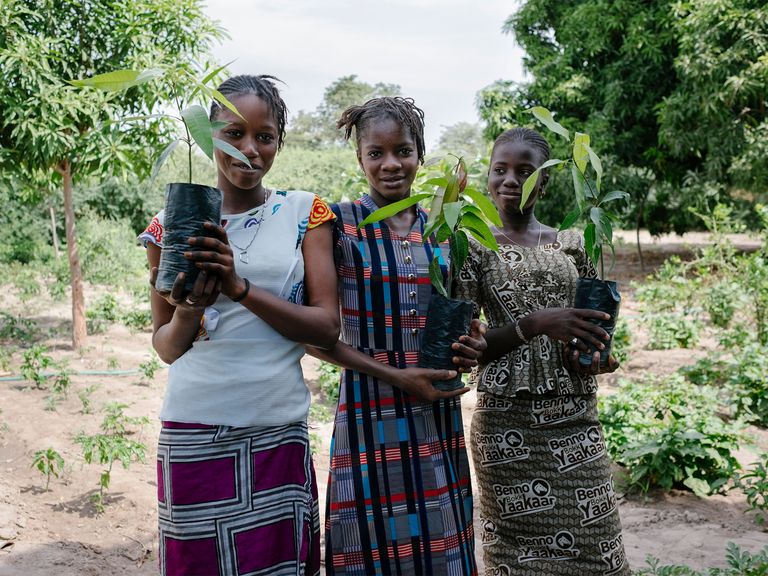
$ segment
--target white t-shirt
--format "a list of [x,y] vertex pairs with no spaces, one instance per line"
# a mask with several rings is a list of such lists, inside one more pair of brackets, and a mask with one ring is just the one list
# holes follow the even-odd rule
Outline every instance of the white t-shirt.
[[[306,420],[311,397],[304,382],[300,360],[304,353],[304,346],[286,338],[244,306],[221,294],[213,305],[206,308],[199,333],[191,349],[171,364],[165,398],[160,417],[167,421],[236,426],[274,426]],[[293,303],[302,304],[304,269],[302,242],[315,206],[322,201],[314,194],[302,191],[271,192],[264,205],[241,214],[222,214],[222,221],[233,249],[236,272],[254,285]],[[162,246],[165,214],[162,210],[139,239]]]

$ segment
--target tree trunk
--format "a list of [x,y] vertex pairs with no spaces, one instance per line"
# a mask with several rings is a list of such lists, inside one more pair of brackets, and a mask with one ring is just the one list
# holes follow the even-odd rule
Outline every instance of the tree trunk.
[[53,202],[49,199],[49,212],[51,224],[52,241],[54,249],[54,253],[57,260],[60,258],[60,250],[57,231],[56,223],[55,210],[54,212]]
[[71,166],[68,160],[63,160],[57,169],[63,176],[63,188],[67,249],[70,269],[72,296],[72,314],[73,328],[72,335],[73,351],[84,347],[87,335],[86,324],[84,294],[81,268],[78,254],[73,199]]

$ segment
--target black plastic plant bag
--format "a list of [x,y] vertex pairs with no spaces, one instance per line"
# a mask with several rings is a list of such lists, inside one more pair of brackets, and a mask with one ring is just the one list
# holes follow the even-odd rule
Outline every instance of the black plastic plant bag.
[[218,189],[203,185],[183,183],[172,183],[167,186],[165,201],[165,209],[163,245],[156,284],[156,290],[161,293],[170,292],[179,272],[185,272],[184,294],[191,291],[199,270],[193,262],[184,257],[183,252],[201,250],[187,243],[190,236],[209,236],[203,225],[204,221],[220,224],[222,195]]
[[[419,366],[424,368],[456,370],[457,366],[451,361],[455,354],[451,347],[453,343],[458,341],[459,337],[468,333],[472,317],[473,307],[473,302],[446,298],[438,293],[433,293],[429,304],[425,328],[422,334],[421,346],[419,358]],[[454,379],[434,382],[434,386],[439,390],[448,391],[463,387],[461,375],[457,374]]]
[[[621,299],[617,283],[612,281],[605,281],[595,278],[578,278],[574,308],[582,308],[596,310],[608,313],[612,318],[608,320],[589,320],[602,328],[612,337],[614,332],[619,312]],[[606,366],[612,347],[612,339],[605,343],[605,349],[600,352],[600,366]],[[579,363],[585,367],[592,365],[592,354],[581,352],[579,356]]]

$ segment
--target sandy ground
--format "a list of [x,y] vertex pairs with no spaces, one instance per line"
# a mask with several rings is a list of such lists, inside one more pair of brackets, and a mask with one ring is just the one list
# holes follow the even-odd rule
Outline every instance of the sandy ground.
[[[161,368],[149,383],[138,373],[118,375],[75,375],[69,397],[59,403],[55,412],[45,410],[47,392],[31,388],[22,381],[0,380],[0,576],[148,575],[157,573],[155,442],[159,428],[156,418],[162,400],[166,370]],[[730,540],[753,552],[768,544],[768,534],[746,514],[745,498],[737,492],[701,499],[689,493],[676,491],[666,494],[654,493],[645,498],[624,497],[620,504],[626,550],[632,566],[639,569],[649,553],[668,563],[684,563],[696,568],[724,565],[724,547]],[[65,336],[69,305],[46,302],[23,304],[7,293],[0,308],[6,312],[21,313],[43,324],[65,328],[45,342],[54,357],[68,360],[73,371],[134,370],[151,355],[150,333],[130,333],[124,326],[114,325],[106,333],[89,337],[88,348],[79,354],[72,351]],[[146,462],[133,464],[127,470],[115,465],[104,514],[97,514],[89,498],[96,490],[102,466],[85,464],[79,447],[71,440],[77,432],[96,433],[103,417],[99,410],[109,401],[125,402],[128,416],[148,416],[151,422],[142,429],[140,439],[148,446]],[[645,351],[641,328],[635,327],[637,307],[627,286],[623,311],[637,337],[628,363],[619,370],[625,374],[643,371],[670,372],[706,352],[689,350]],[[31,465],[34,452],[53,447],[66,459],[65,473],[45,490],[45,480]],[[332,422],[311,421],[312,432],[322,441],[315,454],[315,464],[320,481],[321,503],[324,497]],[[622,248],[617,276],[622,280],[643,279],[634,250],[630,244]],[[685,241],[646,244],[646,263],[652,267],[671,252],[685,251]],[[86,415],[76,392],[95,385],[92,397],[94,412]],[[315,360],[304,359],[305,371],[310,387],[317,393]],[[475,396],[474,391],[464,396],[465,427],[469,428]],[[603,379],[602,393],[611,393],[620,375]],[[761,450],[768,450],[768,432],[756,430]],[[745,464],[755,459],[754,450],[746,447],[739,454]],[[10,373],[0,373],[0,378],[17,374],[21,356],[17,352]]]

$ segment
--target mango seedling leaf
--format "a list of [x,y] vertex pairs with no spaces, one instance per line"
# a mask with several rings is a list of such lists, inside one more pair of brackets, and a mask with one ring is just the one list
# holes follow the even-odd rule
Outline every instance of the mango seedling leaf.
[[627,199],[631,196],[627,192],[621,191],[611,191],[603,198],[599,204],[600,205],[619,199]]
[[453,233],[453,230],[443,221],[439,227],[437,228],[437,232],[435,236],[438,243],[442,243],[449,239]]
[[180,139],[176,139],[166,146],[154,164],[153,167],[150,178],[150,182],[154,182],[155,178],[166,161],[176,147],[180,143]]
[[537,169],[527,178],[523,185],[522,189],[522,193],[519,206],[521,213],[530,196],[538,180],[540,172],[540,169]]
[[447,179],[443,177],[434,177],[424,181],[422,185],[427,186],[441,186],[443,187],[447,185]]
[[430,263],[429,268],[429,274],[431,283],[441,295],[447,298],[449,297],[443,283],[443,273],[437,257],[434,257]]
[[472,201],[477,205],[487,219],[497,226],[501,226],[502,224],[498,211],[492,201],[480,192],[468,186],[464,191],[465,195],[469,196]]
[[589,145],[590,139],[589,135],[584,133],[576,132],[574,139],[573,150],[573,158],[574,162],[582,174],[585,172],[589,156],[587,149]]
[[470,213],[467,213],[462,220],[462,228],[466,229],[485,246],[494,251],[498,250],[498,245],[493,234],[485,221]]
[[97,75],[84,79],[67,81],[72,85],[78,87],[91,87],[107,91],[121,91],[150,81],[163,75],[165,71],[158,69],[149,69],[145,70],[120,70]]
[[213,137],[212,142],[214,146],[230,156],[235,158],[239,160],[251,168],[251,164],[250,162],[245,155],[244,155],[236,148],[230,144],[220,139]]
[[567,214],[562,222],[559,227],[559,231],[565,230],[571,227],[581,216],[581,212],[578,208],[573,210]]
[[550,130],[560,135],[566,139],[566,141],[570,141],[569,131],[556,121],[554,119],[550,111],[542,106],[535,106],[528,110]]
[[592,149],[587,143],[584,147],[588,154],[590,163],[595,171],[596,175],[596,186],[598,194],[600,190],[603,173],[603,169],[601,161],[599,157]]
[[446,222],[451,230],[455,230],[458,222],[461,211],[464,205],[464,203],[460,201],[456,201],[443,204],[443,210]]
[[221,72],[234,62],[234,59],[229,62],[214,69],[201,80],[199,84],[206,85]]
[[451,265],[456,271],[460,271],[464,264],[468,255],[469,245],[468,237],[462,229],[456,232],[453,240],[450,244],[451,261]]
[[242,119],[245,120],[234,105],[219,91],[215,89],[210,89],[210,93],[215,100],[224,106],[236,115]]
[[213,154],[214,146],[212,138],[212,128],[211,123],[205,110],[202,106],[195,104],[184,109],[181,113],[183,119],[191,136],[205,154],[211,159],[213,159]]
[[574,189],[577,205],[580,211],[584,211],[586,200],[585,191],[584,193],[585,181],[583,175],[574,164],[571,164],[571,169]]
[[445,223],[445,219],[443,215],[441,215],[431,224],[427,224],[423,233],[423,237],[430,237],[436,230],[440,230],[444,228],[446,230],[450,230]]
[[213,132],[214,131],[218,131],[230,125],[232,123],[230,122],[224,121],[220,121],[216,120],[218,121],[213,121],[211,124]]
[[407,208],[416,204],[420,201],[431,197],[431,194],[426,193],[422,193],[407,198],[376,210],[363,220],[358,226],[358,228],[390,217],[398,213]]

